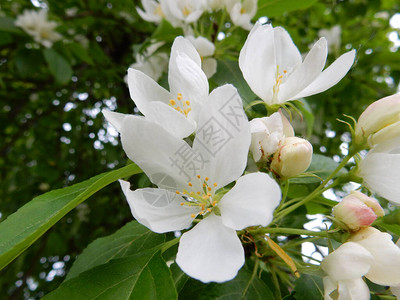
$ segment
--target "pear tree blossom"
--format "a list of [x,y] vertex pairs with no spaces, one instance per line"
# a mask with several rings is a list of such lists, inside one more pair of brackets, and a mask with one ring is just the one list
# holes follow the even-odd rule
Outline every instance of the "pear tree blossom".
[[269,106],[277,104],[280,105],[288,101],[295,100],[322,92],[336,84],[346,75],[353,63],[355,58],[355,50],[351,50],[341,56],[327,68],[323,71],[327,56],[327,43],[325,38],[322,38],[317,41],[303,61],[302,57],[287,31],[281,27],[273,27],[269,24],[261,25],[258,21],[251,31],[240,53],[239,60],[239,65],[245,79],[254,93],[262,99]]
[[246,0],[242,1],[238,0],[226,0],[226,6],[233,24],[241,27],[246,30],[250,31],[252,29],[253,25],[251,22],[257,11],[257,0]]
[[162,75],[163,72],[167,70],[168,64],[168,55],[163,52],[155,52],[165,43],[161,42],[153,44],[149,46],[143,54],[135,54],[136,62],[130,65],[130,68],[138,70],[142,72],[147,75],[155,81],[158,81]]
[[[170,87],[170,92],[161,87],[151,78],[142,72],[131,68],[128,71],[128,84],[131,97],[142,114],[147,118],[161,125],[176,136],[181,138],[189,136],[196,130],[199,114],[209,93],[209,87],[207,78],[201,68],[201,59],[198,53],[192,44],[186,39],[182,37],[176,38],[172,47],[169,63],[169,68],[168,79]],[[114,112],[105,112],[110,116]],[[111,121],[118,130],[119,125],[116,125]]]
[[326,38],[328,45],[329,51],[336,52],[340,51],[341,43],[341,29],[340,25],[336,25],[328,29],[322,29],[318,31],[318,36]]
[[370,295],[368,287],[362,278],[364,276],[374,283],[381,285],[390,285],[394,286],[400,284],[400,248],[393,243],[391,235],[380,231],[372,227],[367,227],[354,234],[349,240],[325,258],[321,264],[322,268],[328,276],[324,277],[325,297],[326,300],[334,299],[330,295],[335,289],[339,295],[339,299],[369,299]]
[[[241,100],[235,88],[229,85],[225,85],[214,90],[209,96],[199,116],[198,128],[192,147],[166,130],[161,126],[145,118],[134,116],[121,117],[119,128],[123,147],[128,157],[140,166],[159,189],[149,188],[131,191],[129,182],[119,181],[135,219],[157,233],[188,229],[196,218],[200,216],[200,222],[192,229],[182,235],[179,246],[176,261],[183,271],[192,277],[205,282],[222,282],[232,279],[244,263],[244,250],[235,232],[250,226],[260,225],[265,226],[271,222],[273,212],[280,200],[280,189],[277,183],[265,173],[254,173],[241,176],[247,163],[247,155],[251,136],[246,116],[240,106]],[[223,187],[235,180],[236,184],[228,193],[224,192]],[[235,112],[233,116],[228,113]]]
[[165,18],[175,27],[184,27],[189,24],[197,21],[203,13],[205,6],[205,0],[161,0],[161,8],[165,15]]
[[53,43],[61,39],[63,37],[54,29],[59,25],[54,21],[48,21],[47,10],[43,9],[39,11],[31,10],[24,10],[23,14],[18,16],[14,24],[20,27],[26,32],[33,37],[36,42],[43,45],[44,47],[48,48],[52,47]]
[[137,11],[141,18],[149,22],[156,23],[156,24],[160,23],[164,16],[164,12],[162,11],[161,4],[159,1],[155,0],[143,0],[141,1],[143,8],[143,10],[137,7]]

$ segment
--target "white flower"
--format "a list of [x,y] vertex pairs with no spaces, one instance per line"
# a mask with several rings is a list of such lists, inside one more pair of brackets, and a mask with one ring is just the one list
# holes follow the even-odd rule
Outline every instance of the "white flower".
[[152,22],[157,24],[160,23],[164,16],[164,14],[162,10],[161,5],[158,1],[154,0],[141,0],[142,5],[144,9],[144,10],[137,8],[137,11],[140,16],[145,20],[149,22]]
[[202,62],[202,68],[208,79],[209,78],[211,77],[216,73],[217,69],[217,63],[216,59],[215,59],[210,56],[214,55],[215,49],[215,45],[207,39],[201,36],[200,36],[196,38],[194,36],[190,35],[185,37],[191,42],[198,52],[201,58]]
[[24,10],[23,14],[18,16],[15,21],[15,25],[20,27],[30,35],[33,37],[36,42],[41,44],[47,48],[50,48],[54,42],[59,40],[63,37],[54,30],[58,25],[56,22],[47,20],[47,11],[43,9],[39,11],[31,10]]
[[[180,138],[187,137],[196,130],[199,114],[209,93],[209,87],[207,78],[201,68],[201,60],[199,54],[191,43],[183,37],[177,37],[174,42],[171,51],[171,56],[169,62],[169,70],[168,77],[170,92],[166,90],[149,77],[142,72],[134,69],[128,69],[128,83],[131,97],[142,114],[148,119],[161,125],[168,131]],[[112,117],[113,114],[121,115],[110,111],[105,111],[106,116],[117,129],[120,127],[119,118]]]
[[359,164],[358,174],[357,175],[363,178],[363,184],[372,191],[385,198],[390,201],[400,204],[400,176],[399,172],[400,168],[400,138],[398,137],[393,139],[387,140],[377,145],[369,151],[365,157]]
[[312,48],[303,61],[300,52],[294,44],[287,31],[281,27],[273,27],[268,24],[262,26],[258,21],[249,34],[247,39],[240,53],[239,60],[239,65],[245,79],[254,93],[258,95],[261,99],[269,105],[282,104],[286,102],[322,92],[331,87],[341,80],[348,71],[353,63],[355,56],[355,50],[350,51],[339,57],[336,61],[323,71],[327,55],[327,44],[325,39],[321,38]]
[[207,6],[210,9],[214,11],[216,11],[225,7],[225,4],[226,0],[206,0]]
[[341,42],[341,29],[340,25],[336,25],[329,29],[322,29],[318,31],[318,36],[321,37],[325,37],[328,43],[329,51],[337,52],[340,50]]
[[396,285],[400,283],[400,249],[393,243],[391,235],[380,231],[372,227],[368,227],[361,230],[352,236],[349,241],[345,243],[325,258],[321,264],[321,268],[325,271],[327,275],[324,279],[325,299],[328,300],[332,299],[330,295],[333,291],[337,290],[339,295],[339,299],[354,299],[361,300],[370,298],[368,287],[361,277],[364,276],[374,283],[381,285]]
[[386,140],[400,136],[400,94],[395,94],[376,101],[367,107],[364,112],[360,115],[355,128],[355,143],[362,144],[367,142],[370,147]]
[[197,21],[200,17],[205,9],[205,5],[204,0],[162,0],[161,3],[161,7],[166,19],[175,27],[181,27],[186,25]]
[[323,278],[324,288],[324,300],[332,300],[331,293],[337,290],[339,297],[338,299],[345,300],[350,300],[354,299],[361,300],[366,300],[370,298],[369,288],[363,280],[362,277],[369,271],[374,258],[371,253],[363,247],[353,242],[347,242],[343,244],[333,252],[324,258],[321,264],[321,267],[327,275]]
[[165,43],[160,42],[149,46],[143,54],[138,54],[135,56],[136,62],[129,67],[140,71],[152,78],[153,80],[158,81],[162,75],[163,72],[167,69],[168,63],[168,56],[166,53],[162,52],[155,53],[159,47],[160,47]]
[[[391,291],[397,298],[398,299],[400,299],[400,284],[398,285],[394,285],[390,287]],[[398,239],[397,243],[396,244],[399,248],[400,246],[400,239]]]
[[253,119],[249,122],[252,135],[252,140],[250,150],[252,152],[255,162],[262,161],[266,161],[278,150],[280,145],[282,144],[285,137],[295,136],[294,135],[293,129],[286,117],[279,112],[277,112],[268,117],[258,118]]
[[[225,85],[214,90],[209,96],[199,116],[198,128],[192,147],[160,126],[142,117],[134,116],[123,117],[119,129],[123,147],[128,157],[136,163],[159,188],[148,188],[131,191],[129,182],[121,181],[121,185],[135,219],[153,231],[160,233],[188,229],[196,217],[201,215],[200,222],[192,229],[182,235],[179,246],[176,261],[183,271],[192,277],[205,282],[223,282],[233,278],[244,263],[244,250],[235,231],[251,226],[259,225],[266,226],[272,221],[273,211],[280,202],[280,190],[278,184],[265,173],[252,173],[240,177],[246,167],[248,150],[250,142],[250,132],[246,116],[243,110],[240,97],[233,86]],[[228,193],[220,189],[237,179],[235,186]]]
[[251,30],[253,26],[251,20],[255,15],[257,11],[257,0],[244,0],[243,2],[239,0],[227,0],[226,6],[233,24],[247,30]]

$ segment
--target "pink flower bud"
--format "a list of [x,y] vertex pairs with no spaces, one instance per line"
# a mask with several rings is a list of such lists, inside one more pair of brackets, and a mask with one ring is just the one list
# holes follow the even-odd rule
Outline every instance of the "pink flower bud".
[[362,193],[357,191],[352,191],[351,194],[346,197],[337,205],[333,209],[333,215],[339,220],[346,224],[347,227],[352,231],[357,231],[362,228],[370,226],[375,220],[379,216],[383,216],[384,212],[378,201],[373,198],[369,197]]
[[282,178],[288,178],[296,176],[304,172],[309,166],[311,162],[312,158],[313,149],[311,144],[306,140],[301,138],[295,137],[287,137],[284,141],[277,152],[274,155],[271,164],[271,169],[276,173]]
[[400,94],[394,94],[396,95],[389,96],[376,101],[366,108],[359,118],[355,128],[355,142],[358,144],[368,143],[370,147],[389,139],[400,135]]

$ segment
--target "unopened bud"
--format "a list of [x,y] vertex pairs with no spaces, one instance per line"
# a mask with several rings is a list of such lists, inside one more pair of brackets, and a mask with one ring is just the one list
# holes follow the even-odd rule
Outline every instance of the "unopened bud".
[[250,149],[256,162],[261,161],[266,161],[278,150],[280,145],[285,137],[292,136],[294,135],[293,129],[289,122],[281,112],[277,112],[268,117],[258,118],[253,119],[249,122],[252,138]]
[[384,215],[384,212],[377,200],[357,191],[353,191],[333,208],[333,214],[337,219],[341,221],[352,231],[357,231],[365,227],[369,226],[374,222],[377,217]]
[[364,144],[366,141],[370,147],[389,139],[400,135],[400,94],[394,94],[396,95],[389,96],[376,101],[366,108],[359,118],[355,128],[355,144]]
[[287,137],[284,141],[277,152],[274,154],[271,165],[271,169],[276,173],[282,178],[288,178],[296,176],[302,173],[307,170],[311,162],[312,158],[313,149],[311,144],[306,140],[301,138],[295,137]]

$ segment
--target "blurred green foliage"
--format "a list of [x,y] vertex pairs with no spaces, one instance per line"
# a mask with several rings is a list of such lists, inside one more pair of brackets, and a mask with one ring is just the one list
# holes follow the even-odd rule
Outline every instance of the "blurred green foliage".
[[[0,143],[1,221],[36,196],[49,190],[64,187],[126,164],[127,160],[115,132],[103,119],[100,109],[107,108],[125,113],[134,113],[134,104],[131,100],[124,79],[128,67],[135,59],[133,54],[143,50],[151,39],[161,38],[167,41],[164,49],[169,49],[175,36],[182,32],[163,23],[159,27],[141,20],[134,8],[141,3],[131,0],[87,0],[45,1],[3,0],[0,5],[0,125],[3,133]],[[388,37],[391,32],[398,36],[399,29],[390,27],[389,20],[400,8],[397,0],[362,0],[342,1],[310,1],[308,8],[287,12],[287,9],[275,10],[268,20],[275,26],[282,26],[288,30],[300,51],[307,52],[310,45],[318,39],[318,31],[340,24],[342,32],[341,48],[330,52],[329,63],[333,62],[339,55],[353,48],[357,50],[356,64],[341,82],[325,92],[306,99],[315,117],[309,124],[313,125],[311,139],[315,152],[331,156],[340,154],[340,147],[345,148],[350,138],[346,125],[338,122],[337,118],[347,120],[343,113],[357,118],[364,108],[373,101],[396,92],[400,78],[400,55]],[[76,257],[93,239],[110,234],[132,219],[131,214],[118,185],[113,184],[73,210],[29,249],[0,273],[0,294],[9,299],[37,299],[55,289],[61,283]],[[211,87],[227,82],[235,84],[246,102],[254,100],[254,96],[245,83],[235,61],[247,35],[246,31],[239,28],[229,34],[229,26],[214,28],[211,34],[214,39],[218,32],[227,32],[226,38],[218,42],[215,56],[218,61],[218,71],[211,79]],[[50,18],[61,24],[56,30],[64,36],[49,49],[37,46],[27,34],[13,24],[14,19],[26,9],[35,9],[48,6]],[[307,127],[295,114],[295,120],[300,135],[307,136]],[[139,187],[150,184],[143,175],[136,175],[135,180]],[[259,0],[263,15],[268,16],[268,1]],[[262,114],[262,108],[255,107],[249,110],[249,116],[254,117]],[[166,82],[165,73],[160,82]],[[248,276],[244,269],[241,276]]]

